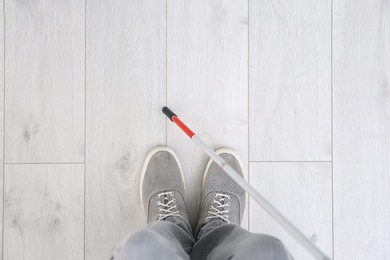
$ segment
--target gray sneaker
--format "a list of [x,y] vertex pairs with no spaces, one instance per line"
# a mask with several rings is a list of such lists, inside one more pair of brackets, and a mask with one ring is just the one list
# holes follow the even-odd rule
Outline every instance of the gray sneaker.
[[[195,237],[200,237],[206,232],[217,226],[224,224],[233,224],[240,225],[241,223],[246,203],[246,192],[215,163],[210,159],[206,167],[203,179],[202,196],[201,204],[198,219],[198,224],[195,231]],[[227,163],[243,177],[246,178],[244,171],[244,166],[240,157],[234,150],[227,148],[221,148],[215,152],[222,157]]]
[[143,166],[140,183],[140,192],[141,200],[145,214],[147,218],[147,223],[154,221],[170,220],[174,222],[185,220],[187,226],[189,226],[184,199],[184,177],[181,165],[175,152],[167,147],[161,146],[155,148],[148,154]]

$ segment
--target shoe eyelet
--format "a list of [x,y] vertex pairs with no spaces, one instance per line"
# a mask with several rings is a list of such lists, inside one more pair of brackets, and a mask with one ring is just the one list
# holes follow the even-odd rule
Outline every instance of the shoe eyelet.
[[212,207],[212,206],[210,206],[209,208],[211,211]]
[[217,197],[217,193],[214,193],[214,197]]
[[231,205],[231,203],[229,202],[225,205],[228,207],[232,206]]
[[174,197],[173,202],[174,203],[176,203],[176,199]]
[[178,205],[175,205],[175,209],[178,209]]
[[174,192],[171,192],[170,195],[173,196],[174,196]]
[[159,195],[158,193],[157,198],[160,198],[160,194]]
[[161,201],[158,200],[157,203],[157,205],[160,205]]
[[230,216],[226,216],[227,219],[230,219]]
[[158,212],[161,212],[161,208],[158,208]]

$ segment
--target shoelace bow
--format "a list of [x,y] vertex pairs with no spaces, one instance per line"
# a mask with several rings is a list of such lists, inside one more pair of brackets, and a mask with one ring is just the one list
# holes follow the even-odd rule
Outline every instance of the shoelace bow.
[[214,193],[214,198],[211,203],[212,203],[207,214],[208,216],[204,218],[206,222],[210,220],[215,218],[219,218],[229,223],[230,216],[227,214],[231,211],[227,208],[229,208],[231,204],[230,202],[225,203],[225,198],[229,200],[230,200],[230,196],[225,194],[218,193]]
[[[157,202],[159,215],[158,213],[158,219],[159,221],[163,220],[168,217],[173,216],[180,216],[180,212],[176,203],[176,199],[174,197],[174,192],[170,191],[171,192],[164,192],[160,193],[157,195],[157,199],[158,199],[163,196],[164,199],[162,203],[159,199]],[[173,198],[170,200],[168,200],[167,194],[168,196],[169,195]]]

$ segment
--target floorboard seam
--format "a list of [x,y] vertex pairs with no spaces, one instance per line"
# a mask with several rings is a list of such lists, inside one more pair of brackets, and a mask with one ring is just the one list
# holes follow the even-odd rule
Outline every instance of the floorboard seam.
[[332,206],[331,204],[332,210],[332,259],[334,259],[334,192],[333,194],[334,188],[334,166],[333,168],[334,162],[333,164],[334,158],[334,148],[333,127],[333,0],[330,0],[331,14],[330,25],[331,29],[330,36],[330,53],[331,51],[330,58],[331,58],[330,71],[331,83],[330,81],[331,93],[331,150],[331,160],[332,158],[331,172],[332,176],[331,180]]
[[[168,1],[166,0],[165,2],[166,6],[165,10],[166,14],[165,15],[166,21],[166,25],[165,30],[166,28],[165,37],[166,35],[165,44],[166,44],[165,48],[166,70],[165,89],[165,105],[168,106],[168,14],[167,16],[168,10]],[[166,118],[165,120],[166,138],[166,146],[168,146],[168,123]]]
[[58,165],[66,164],[75,165],[80,164],[84,164],[84,162],[7,162],[9,163],[4,163],[4,165],[33,165],[38,164],[36,165],[47,164],[60,164]]
[[84,260],[86,259],[86,167],[87,141],[86,143],[87,129],[86,127],[87,123],[87,0],[85,0],[84,5],[85,10],[84,11],[84,20],[85,24],[84,25],[85,30],[84,35],[85,44],[84,45],[84,78],[84,206],[84,224],[84,241],[83,256]]
[[[247,3],[247,18],[248,22],[247,33],[248,56],[247,65],[248,63],[247,74],[248,85],[247,94],[247,118],[248,122],[247,127],[247,156],[248,174],[247,172],[248,180],[249,185],[250,183],[250,165],[249,167],[250,161],[250,147],[249,149],[250,141],[249,137],[250,125],[249,121],[250,117],[250,103],[249,105],[250,97],[249,93],[250,91],[250,80],[249,82],[250,74],[250,47],[250,43],[249,20],[249,16],[250,0],[248,0]],[[250,232],[250,208],[249,195],[248,198],[247,204],[248,208],[248,229]]]
[[248,161],[251,163],[332,163],[332,161]]
[[5,66],[5,59],[6,53],[5,55],[6,32],[6,28],[5,23],[6,25],[5,14],[5,1],[3,1],[3,40],[4,38],[3,47],[3,78],[3,109],[3,159],[3,166],[2,164],[3,170],[3,182],[2,203],[2,246],[2,259],[4,259],[4,241],[5,237],[4,226],[4,215],[5,217],[4,210],[4,205],[5,185],[5,163],[4,165],[5,159],[5,82],[6,79],[5,74],[6,69]]

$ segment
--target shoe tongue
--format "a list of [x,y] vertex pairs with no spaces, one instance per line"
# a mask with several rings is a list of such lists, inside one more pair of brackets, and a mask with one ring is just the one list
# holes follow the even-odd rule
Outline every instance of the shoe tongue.
[[210,227],[211,226],[219,226],[223,224],[224,224],[228,223],[223,220],[219,218],[218,219],[214,219],[212,220],[208,223]]

